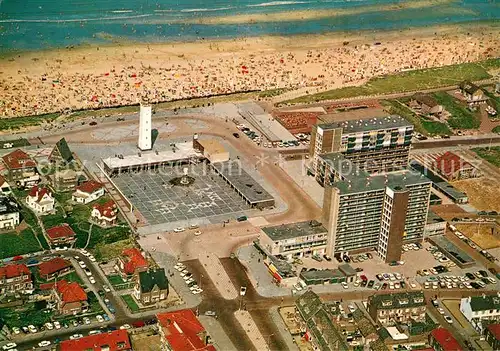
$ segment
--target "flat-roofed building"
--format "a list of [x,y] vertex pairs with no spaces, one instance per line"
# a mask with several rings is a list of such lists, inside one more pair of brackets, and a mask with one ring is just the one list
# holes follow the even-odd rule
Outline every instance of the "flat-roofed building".
[[500,293],[489,295],[473,296],[462,298],[460,302],[460,310],[464,316],[481,335],[484,332],[487,325],[500,322]]
[[369,119],[362,119],[354,121],[346,121],[322,124],[318,124],[312,127],[309,156],[311,160],[310,172],[316,173],[318,168],[320,155],[332,153],[341,153],[360,168],[370,173],[374,173],[395,170],[406,167],[408,163],[409,152],[414,129],[413,125],[400,116],[392,115],[384,117],[376,117]]
[[212,138],[208,139],[200,139],[196,133],[193,138],[193,148],[198,151],[207,159],[212,163],[219,162],[224,162],[229,160],[229,153],[226,149],[222,143],[217,140]]
[[295,223],[266,227],[261,228],[260,244],[273,255],[281,255],[288,258],[301,257],[315,254],[320,255],[324,253],[326,247],[328,231],[321,223],[313,220]]

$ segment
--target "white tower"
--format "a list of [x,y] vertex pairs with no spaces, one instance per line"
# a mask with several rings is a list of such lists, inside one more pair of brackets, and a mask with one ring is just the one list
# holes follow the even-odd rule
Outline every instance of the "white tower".
[[152,142],[151,137],[152,139],[151,128],[151,106],[147,105],[148,106],[140,104],[140,116],[139,131],[138,148],[143,151],[151,150],[152,146]]

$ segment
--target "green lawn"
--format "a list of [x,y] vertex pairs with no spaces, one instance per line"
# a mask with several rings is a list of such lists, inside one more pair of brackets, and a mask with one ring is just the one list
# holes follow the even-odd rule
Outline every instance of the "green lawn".
[[124,301],[132,313],[135,313],[139,311],[139,306],[131,295],[121,295],[122,300]]
[[7,324],[10,328],[15,327],[29,326],[28,325],[32,324],[38,327],[51,320],[53,313],[52,311],[48,311],[44,309],[45,302],[40,300],[40,303],[25,303],[21,306],[9,308],[0,308],[0,317],[6,325]]
[[118,275],[109,275],[111,276],[107,276],[107,278],[109,282],[115,289],[116,290],[122,290],[131,288],[135,285],[134,284],[133,282],[126,282]]
[[1,239],[0,242],[0,258],[4,258],[13,257],[17,255],[21,255],[33,252],[42,251],[31,229],[25,229],[19,235],[15,232],[0,234]]
[[43,121],[52,122],[61,115],[58,113],[49,114],[36,116],[17,117],[9,118],[0,118],[0,130],[14,130],[26,127],[40,125]]
[[120,256],[124,249],[135,247],[131,239],[126,239],[122,240],[113,243],[103,244],[99,244],[95,246],[94,250],[94,254],[95,258],[99,261],[108,261],[116,258]]
[[453,133],[445,123],[443,123],[435,121],[430,121],[422,120],[422,125],[425,130],[431,135],[450,135]]
[[483,148],[473,148],[472,151],[473,151],[479,156],[497,167],[500,167],[500,146],[492,146],[491,148],[487,147]]
[[427,130],[423,126],[421,118],[417,115],[409,108],[402,103],[397,100],[385,100],[380,103],[386,108],[390,114],[394,114],[402,116],[404,118],[415,126],[415,130],[423,134],[428,134]]
[[470,111],[467,107],[465,103],[460,102],[446,92],[437,92],[432,94],[439,104],[443,106],[451,115],[448,120],[448,124],[453,128],[460,129],[477,129],[480,125],[480,120],[476,117],[474,112]]
[[483,90],[485,93],[490,99],[497,112],[497,116],[494,117],[498,117],[498,113],[500,113],[500,97],[486,90]]
[[286,103],[303,103],[368,95],[383,94],[431,89],[445,86],[456,85],[464,80],[476,81],[490,78],[489,70],[500,67],[500,59],[492,59],[487,61],[476,63],[468,63],[437,68],[426,69],[404,72],[393,75],[373,78],[364,85],[359,87],[347,87],[301,97],[284,102]]
[[493,131],[491,132],[496,133],[500,134],[500,125],[495,127],[491,130]]

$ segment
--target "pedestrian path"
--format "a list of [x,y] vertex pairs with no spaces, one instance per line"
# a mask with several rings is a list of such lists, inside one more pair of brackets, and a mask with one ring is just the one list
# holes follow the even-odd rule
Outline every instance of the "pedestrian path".
[[264,337],[259,330],[257,326],[248,311],[239,310],[234,313],[235,317],[238,321],[244,330],[254,346],[257,350],[261,351],[265,350],[269,350],[269,348]]
[[238,297],[238,293],[236,289],[232,283],[224,268],[220,262],[219,258],[213,253],[208,252],[199,256],[199,260],[209,275],[210,278],[223,298],[230,300],[234,299]]

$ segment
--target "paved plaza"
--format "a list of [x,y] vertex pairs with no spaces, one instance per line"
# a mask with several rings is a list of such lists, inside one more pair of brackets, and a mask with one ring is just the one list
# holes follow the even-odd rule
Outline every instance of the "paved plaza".
[[132,203],[147,221],[149,225],[153,225],[181,221],[186,221],[203,218],[214,219],[214,222],[220,221],[220,216],[225,215],[239,216],[244,214],[250,207],[221,177],[202,164],[189,166],[187,175],[194,178],[194,182],[190,186],[172,185],[169,181],[183,175],[183,166],[176,166],[162,169],[158,172],[151,171],[135,173],[125,173],[112,177],[115,184]]

